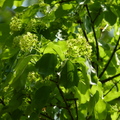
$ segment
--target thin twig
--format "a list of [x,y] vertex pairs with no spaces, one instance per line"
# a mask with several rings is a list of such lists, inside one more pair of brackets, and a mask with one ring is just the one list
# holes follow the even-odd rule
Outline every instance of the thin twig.
[[50,120],[55,120],[53,119],[49,116],[42,113],[39,114],[45,117]]
[[118,41],[117,39],[116,45],[110,57],[103,70],[99,76],[100,79],[104,73],[109,65],[117,49],[118,44],[119,46],[120,37],[119,35]]
[[58,84],[56,84],[61,96],[64,101],[67,108],[67,110],[71,118],[71,120],[75,120],[74,119],[71,112],[69,108],[70,108],[68,104],[67,103],[66,99],[64,97],[63,93]]
[[102,85],[103,84],[119,76],[120,76],[120,72],[119,74],[117,74],[104,80],[101,80]]
[[77,102],[75,98],[74,102],[75,100],[75,104],[76,114],[77,117],[76,120],[78,120],[78,111]]
[[77,19],[77,23],[80,24],[83,34],[87,42],[89,43],[89,40],[85,31],[82,26],[83,22],[81,21],[80,16],[78,21]]
[[89,41],[86,33],[84,29],[82,27],[82,31],[85,38],[88,43],[89,43]]
[[98,12],[98,13],[93,21],[94,24],[100,14],[101,12],[101,7]]
[[103,95],[104,98],[112,89],[113,89],[115,85],[113,85],[106,94]]
[[104,97],[112,91],[112,90],[116,85],[116,84],[120,82],[120,80],[114,84],[109,90],[106,94],[103,95],[103,97]]
[[[89,10],[87,5],[85,5],[88,15],[91,21],[91,25],[94,37],[96,45],[96,53],[97,61],[99,61],[99,48],[96,34],[94,26],[94,21],[93,21]],[[98,74],[98,63],[96,66],[97,76]]]

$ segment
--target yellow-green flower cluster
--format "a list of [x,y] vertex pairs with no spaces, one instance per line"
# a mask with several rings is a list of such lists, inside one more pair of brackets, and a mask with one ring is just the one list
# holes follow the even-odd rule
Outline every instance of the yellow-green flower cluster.
[[41,30],[46,28],[46,24],[40,19],[34,18],[30,20],[27,24],[25,30],[31,32],[37,33],[37,30]]
[[32,32],[36,32],[36,30],[37,20],[35,19],[31,19],[28,23],[26,27],[25,28],[26,31]]
[[20,39],[20,42],[19,42],[21,50],[25,52],[30,52],[33,48],[33,46],[34,48],[38,40],[38,37],[36,35],[29,32],[26,33],[28,34],[23,34]]
[[23,25],[22,20],[21,18],[20,20],[20,15],[22,14],[17,14],[17,15],[11,18],[10,27],[11,31],[13,32],[20,31],[21,30]]
[[13,39],[13,43],[12,47],[16,48],[19,47],[19,42],[21,38],[21,36],[17,36]]
[[33,72],[29,72],[27,78],[30,82],[36,82],[40,79],[40,75],[36,72],[32,71]]
[[19,46],[21,50],[25,52],[29,52],[35,47],[38,40],[38,36],[37,38],[36,34],[33,34],[29,32],[27,32],[27,33],[20,36],[16,36],[13,41],[13,47],[15,47]]
[[67,54],[68,56],[69,54],[68,58],[70,56],[72,58],[81,57],[88,58],[88,60],[91,56],[92,50],[92,48],[85,39],[81,37],[82,38],[72,39],[67,40],[68,49]]

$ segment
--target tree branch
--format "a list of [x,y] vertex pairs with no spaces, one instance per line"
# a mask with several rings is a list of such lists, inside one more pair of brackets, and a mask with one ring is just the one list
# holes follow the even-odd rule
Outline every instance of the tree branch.
[[120,76],[120,72],[119,74],[115,75],[104,80],[101,80],[102,85],[103,84],[119,76]]
[[58,84],[56,84],[62,98],[65,103],[65,104],[67,108],[67,110],[71,118],[71,120],[75,120],[74,119],[71,112],[69,108],[69,104],[68,106],[66,99],[64,97],[63,93]]
[[[88,15],[91,21],[91,25],[94,37],[96,45],[96,53],[97,61],[99,61],[99,48],[96,34],[94,26],[94,21],[93,21],[91,16],[90,13],[90,12],[87,5],[85,5]],[[98,76],[98,63],[96,66],[96,71]]]
[[103,70],[99,76],[100,79],[104,73],[109,65],[117,49],[118,44],[119,46],[120,37],[119,35],[118,41],[117,39],[116,45],[110,57]]

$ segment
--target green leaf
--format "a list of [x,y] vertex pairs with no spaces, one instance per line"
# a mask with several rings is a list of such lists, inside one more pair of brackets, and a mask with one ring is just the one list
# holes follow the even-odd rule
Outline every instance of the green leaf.
[[104,12],[105,16],[105,20],[108,22],[112,25],[114,25],[117,19],[117,16],[112,12],[110,8],[107,8],[107,11]]
[[87,3],[91,0],[75,0],[81,5],[82,5]]
[[14,0],[5,0],[4,4],[3,4],[2,8],[6,8],[8,6],[11,8],[13,6]]
[[[33,4],[35,5],[30,6],[25,10],[23,12],[22,17],[23,23],[27,23],[30,19],[30,18],[35,17],[35,15],[38,11],[39,5],[37,4]],[[26,18],[26,16],[27,16],[27,17]]]
[[0,55],[0,58],[3,60],[10,59],[12,57],[18,52],[19,48],[14,49],[12,48],[7,48],[9,49],[5,49]]
[[43,47],[44,53],[52,53],[56,54],[57,53],[62,61],[63,59],[64,61],[65,57],[64,53],[66,52],[67,48],[66,42],[64,41],[60,41],[56,42],[52,42],[48,43],[47,48],[46,46],[45,51]]
[[18,109],[17,109],[13,111],[11,115],[12,116],[12,120],[16,120],[20,119],[21,115],[22,116],[23,113],[24,112]]
[[14,75],[13,73],[15,79],[16,76],[16,78],[20,78],[19,77],[24,71],[27,66],[29,61],[30,61],[33,56],[32,55],[28,55],[30,56],[27,56],[23,58],[21,58],[18,62],[18,63],[15,68],[14,71]]
[[13,111],[19,107],[22,103],[23,98],[24,96],[22,92],[21,94],[21,90],[17,92],[14,92],[14,94],[9,102],[9,103],[8,107],[12,110],[10,111]]
[[30,61],[33,56],[31,55],[27,56],[23,58],[20,58],[12,73],[9,73],[7,76],[7,78],[3,86],[4,87],[8,84],[10,84],[14,82],[16,82],[16,81],[22,74],[27,66],[29,61]]
[[33,112],[32,113],[30,116],[31,117],[27,119],[30,120],[36,119],[37,120],[39,116],[38,115],[37,113]]
[[103,120],[105,120],[107,116],[107,106],[105,102],[104,103],[103,99],[98,99],[100,100],[96,103],[94,111],[95,113],[95,118],[101,120],[105,119]]
[[63,4],[62,6],[61,4],[55,12],[55,14],[56,18],[60,18],[66,15],[72,10],[72,6],[70,6],[70,4],[68,9],[65,7],[69,5],[67,4]]
[[90,100],[89,87],[85,84],[83,82],[79,82],[78,88],[80,93],[81,99],[81,103],[84,104]]
[[50,4],[54,1],[56,0],[44,0],[45,3]]
[[60,84],[64,86],[65,88],[69,88],[75,86],[77,86],[79,81],[79,78],[77,73],[77,69],[75,65],[69,60],[67,60],[63,66],[62,69],[60,79]]
[[94,111],[94,108],[99,99],[99,92],[97,90],[96,93],[93,95],[91,95],[90,100],[88,107],[89,115],[92,115]]
[[49,86],[43,86],[39,88],[35,93],[32,103],[33,107],[38,108],[40,110],[45,106],[47,102],[51,91],[50,92],[51,87]]
[[91,32],[92,28],[91,27],[91,22],[88,16],[85,16],[84,21],[84,25],[87,32],[87,33]]
[[63,4],[62,6],[63,10],[68,10],[72,9],[73,5],[72,7],[72,4]]
[[87,86],[89,89],[90,83],[90,76],[91,75],[87,74],[88,70],[87,65],[86,67],[85,63],[81,62],[80,65],[82,70],[81,70],[83,75],[84,81],[84,82]]
[[54,74],[56,65],[57,65],[57,56],[54,54],[46,53],[48,54],[44,54],[38,62],[37,60],[36,67],[37,68],[38,68],[40,74],[44,77],[45,77],[51,74]]

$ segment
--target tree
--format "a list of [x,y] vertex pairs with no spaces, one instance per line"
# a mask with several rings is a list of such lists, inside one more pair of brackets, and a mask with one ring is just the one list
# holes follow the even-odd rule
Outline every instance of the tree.
[[[1,119],[18,120],[24,120],[28,119],[33,120],[109,120],[115,120],[120,118],[120,104],[119,100],[120,96],[120,47],[119,43],[120,39],[120,28],[119,23],[120,11],[119,13],[120,6],[120,2],[116,0],[99,0],[95,1],[91,0],[48,0],[30,1],[25,7],[22,0],[2,0],[0,4],[0,78],[0,113]],[[16,8],[12,9],[14,5]]]

